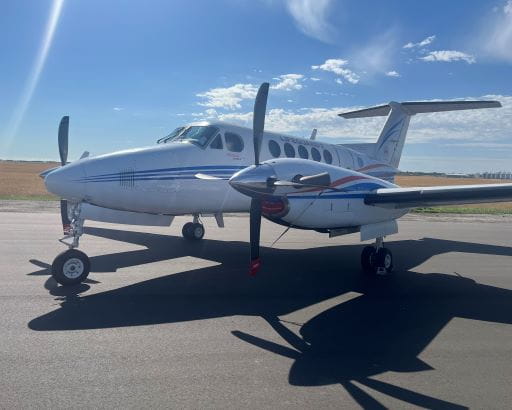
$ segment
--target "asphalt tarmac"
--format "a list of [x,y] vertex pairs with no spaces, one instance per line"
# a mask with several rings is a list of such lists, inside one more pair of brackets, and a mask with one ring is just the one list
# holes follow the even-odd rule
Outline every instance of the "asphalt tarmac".
[[188,218],[177,218],[171,228],[155,228],[89,223],[80,248],[91,257],[92,269],[87,283],[71,288],[59,287],[49,275],[49,264],[65,247],[56,241],[61,231],[58,213],[0,212],[0,408],[9,408],[349,408],[465,408],[512,408],[512,220],[449,220],[415,217],[400,221],[400,233],[386,240],[395,257],[396,272],[392,276],[372,278],[360,273],[359,260],[362,247],[356,234],[332,239],[318,233],[292,230],[272,249],[269,245],[284,229],[264,221],[262,229],[262,271],[255,277],[248,277],[247,217],[226,217],[226,229],[217,228],[212,218],[206,219],[206,239],[192,244],[181,237],[181,227]]

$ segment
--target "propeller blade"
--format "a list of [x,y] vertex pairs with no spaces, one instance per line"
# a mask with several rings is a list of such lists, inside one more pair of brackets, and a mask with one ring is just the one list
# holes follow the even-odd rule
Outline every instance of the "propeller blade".
[[261,266],[261,261],[259,257],[260,231],[261,225],[262,204],[260,198],[254,198],[251,200],[250,215],[250,265],[249,274],[253,276],[257,273]]
[[70,234],[71,228],[70,221],[68,215],[68,205],[67,200],[61,200],[60,203],[61,218],[63,229],[64,236]]
[[194,175],[195,178],[205,180],[221,180],[225,178],[222,178],[210,175],[199,173],[198,173]]
[[63,116],[59,125],[58,136],[58,142],[61,165],[65,165],[67,161],[68,151],[68,140],[69,120],[69,116]]
[[259,158],[264,129],[265,117],[266,109],[269,87],[269,83],[265,82],[266,83],[262,83],[257,93],[254,106],[253,117],[253,134],[254,150],[255,160],[254,164],[259,166]]

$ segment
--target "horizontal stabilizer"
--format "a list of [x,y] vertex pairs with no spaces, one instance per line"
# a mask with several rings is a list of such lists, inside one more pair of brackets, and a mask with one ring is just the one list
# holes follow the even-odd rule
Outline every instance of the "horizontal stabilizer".
[[339,116],[347,119],[380,116],[388,116],[393,104],[399,105],[404,112],[409,115],[414,115],[420,113],[426,113],[474,109],[491,108],[497,108],[501,107],[501,103],[497,101],[443,101],[437,102],[406,102],[398,103],[392,102],[388,104],[373,107],[339,114]]
[[379,189],[372,193],[367,195],[364,200],[365,204],[388,208],[401,209],[428,206],[435,206],[461,204],[501,202],[512,201],[512,184],[487,184],[483,185],[442,186],[432,187],[400,188],[387,188]]

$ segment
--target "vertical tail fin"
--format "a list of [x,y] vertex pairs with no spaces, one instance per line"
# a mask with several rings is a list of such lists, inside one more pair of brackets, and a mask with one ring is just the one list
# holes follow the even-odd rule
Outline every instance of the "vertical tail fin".
[[391,107],[387,120],[375,145],[374,152],[374,158],[379,161],[395,168],[398,168],[409,125],[411,114],[407,113],[401,104],[394,102],[389,102],[390,109]]
[[420,113],[426,113],[485,108],[497,108],[502,106],[498,101],[451,101],[449,102],[405,102],[401,103],[393,102],[383,105],[365,109],[339,114],[342,117],[347,119],[356,118],[361,118],[377,116],[388,116],[387,120],[377,142],[370,144],[349,144],[344,146],[351,147],[357,150],[356,145],[372,145],[371,149],[365,149],[365,152],[374,159],[387,164],[395,168],[398,168],[411,116]]

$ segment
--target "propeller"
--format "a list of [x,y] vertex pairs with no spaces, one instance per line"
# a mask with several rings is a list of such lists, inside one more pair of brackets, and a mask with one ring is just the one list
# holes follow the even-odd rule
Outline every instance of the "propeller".
[[[59,153],[62,166],[65,166],[67,162],[68,150],[69,118],[69,116],[64,116],[61,120],[59,125],[58,134],[58,141]],[[70,233],[71,229],[70,221],[68,215],[68,205],[67,200],[61,200],[60,203],[61,218],[63,229],[64,235],[68,235]]]
[[[261,84],[256,96],[253,113],[253,132],[254,154],[254,164],[257,168],[260,164],[259,160],[264,130],[265,117],[267,102],[269,87],[269,83],[266,82]],[[252,197],[250,209],[250,262],[249,275],[255,275],[261,267],[261,261],[259,255],[260,233],[261,227],[262,199],[259,197]]]
[[264,130],[265,117],[266,109],[269,87],[269,83],[262,83],[257,93],[254,106],[253,119],[253,131],[254,153],[255,159],[254,163],[257,167],[260,164],[259,159],[261,148],[261,144],[263,136]]
[[66,165],[68,153],[68,144],[69,122],[69,116],[64,116],[61,120],[59,125],[58,134],[58,142],[60,158],[62,166]]

